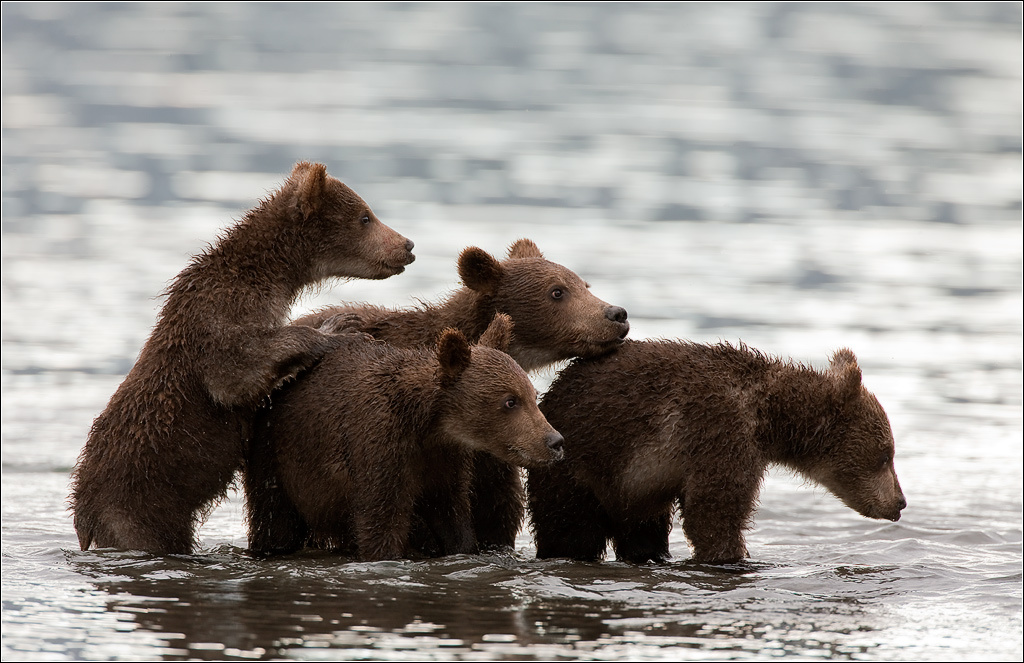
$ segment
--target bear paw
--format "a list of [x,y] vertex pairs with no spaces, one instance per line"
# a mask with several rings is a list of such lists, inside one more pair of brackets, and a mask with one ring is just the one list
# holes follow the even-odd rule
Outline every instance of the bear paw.
[[334,314],[322,322],[317,329],[326,334],[339,334],[358,333],[360,328],[363,324],[363,319],[358,313],[350,312]]

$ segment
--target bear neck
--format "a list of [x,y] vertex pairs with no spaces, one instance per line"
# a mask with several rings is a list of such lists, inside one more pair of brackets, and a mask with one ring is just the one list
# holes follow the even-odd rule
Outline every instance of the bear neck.
[[825,375],[804,366],[780,365],[770,371],[760,402],[758,417],[758,436],[767,460],[808,475],[824,456],[828,455],[840,407],[831,381]]
[[187,268],[181,272],[166,292],[169,297],[160,318],[201,315],[212,323],[236,322],[245,326],[277,326],[283,323],[292,303],[303,287],[315,280],[312,256],[315,250],[304,237],[300,223],[289,215],[282,202],[275,196],[247,214],[245,219],[226,231],[218,241],[205,252],[195,257]]

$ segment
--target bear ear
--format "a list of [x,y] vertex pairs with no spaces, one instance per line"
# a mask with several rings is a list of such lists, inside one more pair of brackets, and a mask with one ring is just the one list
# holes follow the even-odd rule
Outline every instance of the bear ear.
[[464,284],[472,290],[488,295],[496,293],[504,274],[504,270],[498,261],[494,259],[491,255],[476,247],[468,247],[461,253],[458,262],[458,273]]
[[831,359],[830,372],[842,395],[848,399],[860,393],[862,382],[862,373],[855,356],[851,350],[844,348],[837,351]]
[[449,387],[455,383],[470,364],[471,356],[471,350],[468,342],[462,332],[456,329],[449,328],[442,331],[437,344],[437,356],[439,363],[438,379],[442,387]]
[[535,243],[531,240],[523,238],[518,240],[511,245],[508,251],[508,256],[510,259],[529,258],[543,258],[543,255]]
[[299,162],[292,171],[292,178],[296,181],[298,206],[304,220],[307,220],[318,212],[327,187],[327,176],[326,167],[322,164],[306,162]]
[[514,325],[511,317],[503,313],[497,313],[489,326],[481,336],[478,342],[479,345],[489,347],[507,353],[511,343],[513,327]]

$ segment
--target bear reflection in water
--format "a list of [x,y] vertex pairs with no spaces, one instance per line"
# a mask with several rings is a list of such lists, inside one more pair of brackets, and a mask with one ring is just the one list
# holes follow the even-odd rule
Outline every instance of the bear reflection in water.
[[550,423],[565,435],[565,458],[560,464],[528,471],[529,506],[539,558],[601,559],[610,538],[618,559],[637,563],[666,560],[673,512],[678,507],[695,562],[735,562],[747,556],[744,533],[751,525],[763,477],[770,464],[782,465],[827,488],[848,506],[866,517],[897,521],[906,505],[894,468],[894,442],[888,418],[875,397],[862,384],[862,374],[852,351],[836,351],[827,372],[770,358],[750,348],[665,341],[626,342],[620,350],[603,358],[575,361],[560,374],[543,398],[541,408]]

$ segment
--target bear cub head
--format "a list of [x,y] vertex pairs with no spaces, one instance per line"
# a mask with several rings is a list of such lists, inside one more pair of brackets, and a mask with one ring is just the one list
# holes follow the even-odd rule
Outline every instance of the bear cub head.
[[437,346],[438,371],[437,378],[443,392],[439,422],[441,431],[453,440],[471,449],[485,451],[507,462],[524,467],[544,466],[563,457],[563,438],[547,421],[538,408],[536,391],[523,369],[506,353],[512,341],[512,322],[509,315],[498,313],[476,345],[471,346],[459,330],[448,328],[441,333]]
[[299,222],[284,232],[281,241],[295,241],[295,227],[303,231],[307,253],[312,257],[313,271],[310,282],[332,277],[383,279],[401,273],[415,258],[412,252],[414,243],[382,223],[363,199],[350,188],[335,178],[328,176],[324,165],[300,161],[294,168],[282,190],[286,197],[292,218],[297,217]]
[[587,283],[571,270],[545,259],[535,243],[527,239],[520,239],[510,247],[508,259],[500,262],[481,249],[472,246],[464,250],[458,259],[458,272],[465,286],[493,302],[499,312],[508,314],[515,322],[515,333],[510,346],[510,354],[514,355],[525,370],[530,371],[573,357],[592,357],[604,354],[620,346],[629,332],[626,309],[610,305],[592,294]]
[[803,472],[825,487],[850,508],[869,518],[898,521],[907,503],[899,483],[894,466],[895,444],[888,417],[877,398],[862,385],[862,374],[854,354],[848,348],[835,352],[826,375],[837,406],[831,428],[834,434],[824,441],[822,452]]

